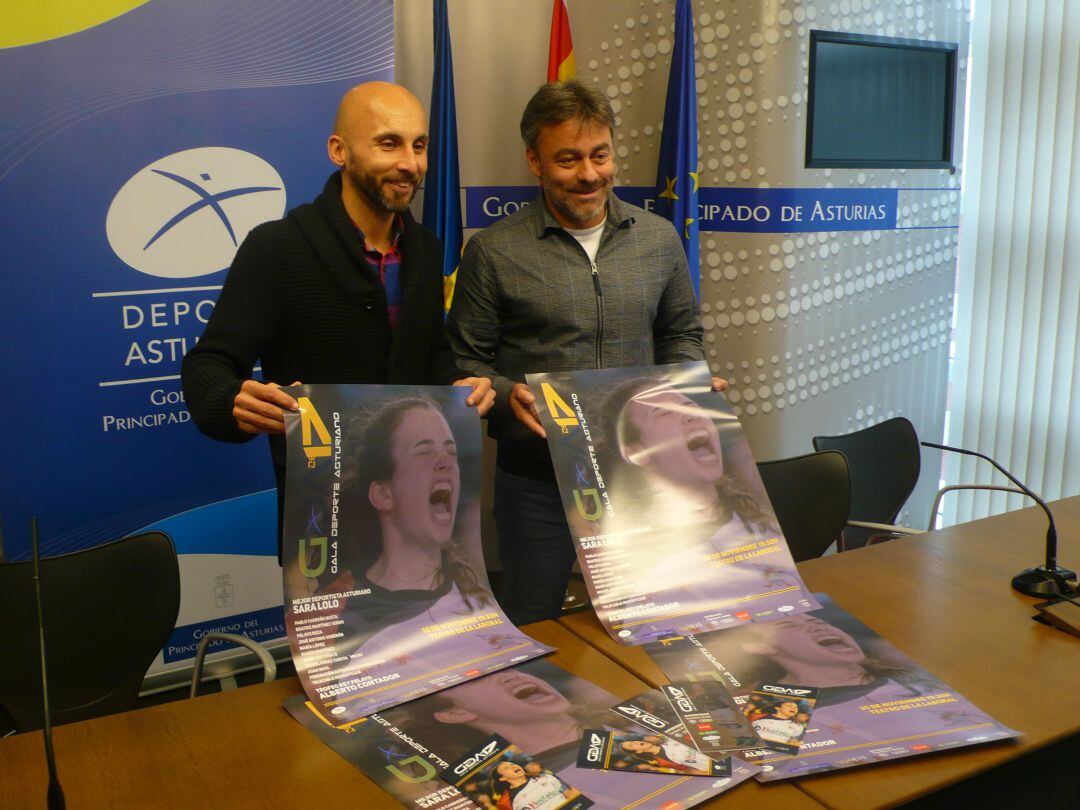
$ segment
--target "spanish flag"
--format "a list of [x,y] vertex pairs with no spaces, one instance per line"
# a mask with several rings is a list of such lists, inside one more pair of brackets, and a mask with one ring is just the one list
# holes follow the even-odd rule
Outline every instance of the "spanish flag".
[[549,47],[549,58],[547,72],[547,82],[566,81],[574,77],[576,72],[569,20],[564,0],[554,0]]

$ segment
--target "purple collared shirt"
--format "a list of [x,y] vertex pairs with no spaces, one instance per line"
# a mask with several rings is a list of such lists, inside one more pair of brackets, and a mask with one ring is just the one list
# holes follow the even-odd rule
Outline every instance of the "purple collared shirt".
[[389,319],[391,330],[395,330],[400,317],[402,294],[401,276],[402,266],[402,255],[400,249],[400,241],[403,231],[403,221],[400,215],[395,216],[391,238],[391,247],[385,254],[369,246],[362,232],[357,229],[364,243],[364,252],[369,265],[378,276],[384,287],[386,293]]

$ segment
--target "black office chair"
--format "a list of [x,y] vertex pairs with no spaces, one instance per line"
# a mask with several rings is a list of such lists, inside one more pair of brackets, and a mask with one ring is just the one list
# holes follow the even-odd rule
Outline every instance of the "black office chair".
[[855,548],[899,535],[920,534],[920,530],[894,525],[897,516],[916,486],[920,472],[920,444],[915,428],[907,418],[897,417],[858,431],[838,436],[815,436],[812,443],[816,451],[835,450],[843,453],[847,459],[851,481],[851,509],[843,545],[845,549]]
[[[132,709],[146,671],[174,628],[180,604],[180,581],[176,554],[171,538],[160,532],[148,532],[85,550],[40,560],[42,612],[45,626],[50,707],[54,725]],[[33,581],[32,561],[0,564],[0,647],[4,651],[0,668],[0,708],[8,714],[18,733],[42,727],[40,656]]]
[[841,452],[826,451],[791,458],[759,463],[757,467],[793,557],[797,562],[819,557],[835,542],[839,542],[848,518],[851,496],[851,488],[847,461]]

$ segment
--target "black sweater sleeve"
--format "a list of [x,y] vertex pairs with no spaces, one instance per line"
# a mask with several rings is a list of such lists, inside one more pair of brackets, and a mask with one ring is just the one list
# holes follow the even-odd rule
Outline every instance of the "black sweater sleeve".
[[252,369],[265,348],[274,339],[279,316],[274,291],[274,252],[266,229],[282,227],[282,223],[271,223],[254,229],[240,246],[211,316],[200,339],[184,358],[181,376],[186,405],[199,429],[208,436],[222,441],[241,442],[253,437],[240,430],[232,414],[233,402],[243,382],[252,377]]

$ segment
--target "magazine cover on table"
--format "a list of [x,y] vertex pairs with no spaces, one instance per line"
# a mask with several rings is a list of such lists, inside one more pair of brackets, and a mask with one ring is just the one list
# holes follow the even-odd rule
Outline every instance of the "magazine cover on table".
[[818,607],[800,579],[738,421],[722,394],[711,391],[711,376],[705,362],[661,366],[527,375],[547,439],[576,551],[598,618],[615,640],[625,644],[643,644],[668,635],[705,632],[769,616],[800,613]]
[[671,680],[721,681],[741,705],[746,705],[758,684],[794,684],[819,690],[805,733],[801,736],[797,756],[765,749],[740,755],[762,766],[759,781],[777,780],[1015,737],[1020,734],[999,724],[823,594],[815,594],[823,608],[810,613],[766,620],[703,635],[685,637],[651,644],[645,649]]
[[469,391],[463,388],[347,385],[312,385],[285,389],[300,403],[300,413],[286,414],[287,459],[282,554],[286,626],[297,671],[308,695],[326,721],[340,727],[381,709],[552,651],[516,630],[495,602],[483,563],[480,538],[481,435],[478,414],[464,404]]

